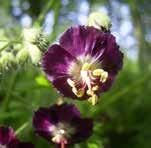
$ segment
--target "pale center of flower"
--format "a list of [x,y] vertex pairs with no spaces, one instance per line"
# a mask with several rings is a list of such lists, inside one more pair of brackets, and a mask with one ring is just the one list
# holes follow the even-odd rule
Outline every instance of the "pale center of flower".
[[[85,93],[89,96],[88,101],[92,103],[92,105],[95,105],[98,101],[98,95],[95,93],[98,91],[101,84],[106,82],[108,77],[108,72],[104,71],[99,64],[95,62],[91,62],[91,61],[89,58],[88,60],[84,60],[78,63],[72,65],[72,66],[69,72],[70,72],[70,75],[74,78],[72,79],[67,79],[67,82],[71,88],[73,93],[78,97],[81,98]],[[81,85],[78,84],[80,83]],[[74,69],[75,68],[77,69]]]
[[67,123],[59,123],[53,127],[52,132],[52,140],[51,138],[52,142],[59,144],[63,142],[65,144],[69,143],[68,142],[68,140],[72,135],[75,131],[76,130]]
[[8,148],[4,145],[1,145],[0,143],[0,148]]

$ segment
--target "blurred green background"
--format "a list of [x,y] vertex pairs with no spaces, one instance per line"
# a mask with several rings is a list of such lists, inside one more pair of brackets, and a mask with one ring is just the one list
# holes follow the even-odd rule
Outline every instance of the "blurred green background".
[[[58,38],[69,26],[79,24],[85,24],[88,14],[94,11],[99,11],[107,13],[111,17],[112,23],[112,32],[116,37],[117,41],[125,55],[123,69],[119,74],[115,82],[110,90],[102,95],[100,103],[96,106],[92,106],[88,103],[79,101],[75,102],[84,116],[94,118],[95,124],[93,136],[86,142],[72,146],[75,148],[151,148],[151,27],[150,29],[151,21],[151,4],[150,0],[0,0],[0,39],[3,39],[3,33],[11,39],[16,38],[21,34],[23,27],[29,27],[34,24],[42,27],[45,33],[48,35],[50,43],[58,41]],[[18,137],[23,140],[29,140],[36,144],[37,148],[45,147],[46,148],[55,147],[50,145],[43,139],[34,135],[31,122],[33,113],[33,111],[38,109],[41,106],[48,106],[54,103],[59,96],[56,91],[45,78],[45,76],[40,67],[32,65],[30,62],[23,66],[15,67],[5,73],[0,75],[0,124],[11,125],[18,133]]]

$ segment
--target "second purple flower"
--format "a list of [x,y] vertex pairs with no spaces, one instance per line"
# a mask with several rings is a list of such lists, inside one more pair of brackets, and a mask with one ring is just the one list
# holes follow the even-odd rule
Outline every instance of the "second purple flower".
[[64,145],[60,147],[65,147],[65,145],[68,145],[78,143],[84,141],[89,138],[92,134],[93,126],[93,122],[91,118],[82,118],[80,113],[76,107],[74,105],[64,103],[66,104],[58,105],[56,104],[51,106],[48,108],[41,108],[37,111],[35,113],[33,119],[33,125],[37,134],[38,134],[50,142],[52,142],[58,145]]

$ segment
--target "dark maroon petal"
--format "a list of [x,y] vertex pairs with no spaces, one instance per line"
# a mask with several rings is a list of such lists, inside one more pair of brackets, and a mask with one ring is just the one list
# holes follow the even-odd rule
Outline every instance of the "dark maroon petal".
[[61,93],[63,96],[68,97],[74,99],[76,99],[77,98],[72,91],[72,90],[68,83],[67,84],[67,79],[70,77],[68,76],[60,78],[58,78],[56,79],[52,82],[55,87],[55,89],[56,87],[60,94]]
[[104,92],[108,90],[112,85],[118,71],[122,68],[123,62],[123,53],[119,50],[119,46],[116,43],[115,37],[112,34],[108,33],[102,33],[102,36],[99,37],[93,50],[93,54],[92,55],[96,57],[97,54],[99,54],[98,50],[101,48],[105,50],[104,51],[103,53],[98,59],[102,66],[103,70],[107,71],[109,76],[108,77],[107,81],[105,83],[101,83],[100,86],[100,91],[98,92]]
[[36,112],[34,114],[33,121],[33,125],[36,129],[37,130],[45,132],[45,131],[49,131],[49,128],[53,125],[51,124],[55,124],[57,121],[55,120],[57,120],[55,116],[57,115],[51,114],[51,113],[49,109],[47,108],[41,108]]
[[54,125],[56,121],[57,123],[56,119],[57,120],[55,115],[50,113],[50,110],[47,108],[41,108],[36,112],[34,114],[33,121],[33,125],[35,129],[35,132],[41,136],[45,137],[46,139],[50,140],[51,132],[51,130],[50,130],[53,125],[52,126],[52,122]]
[[15,137],[13,129],[9,127],[5,127],[3,126],[1,127],[0,128],[0,144],[3,145],[8,145],[11,141],[15,139]]
[[60,46],[62,47],[72,55],[76,57],[82,55],[87,55],[88,53],[91,54],[92,50],[94,47],[98,37],[100,34],[99,30],[96,29],[92,27],[80,26],[76,26],[78,27],[72,27],[67,30],[62,36],[60,40]]
[[96,93],[99,97],[100,93],[104,92],[108,90],[109,90],[113,83],[115,79],[115,76],[109,74],[109,75],[106,82],[104,83],[100,82],[98,86],[99,86],[99,89]]
[[34,148],[34,145],[32,143],[26,142],[21,142],[17,141],[17,142],[14,141],[10,143],[9,144],[7,147],[8,148]]
[[67,82],[67,79],[71,77],[67,76],[65,77],[56,79],[52,82],[55,87],[58,91],[60,93],[64,96],[69,98],[74,99],[85,100],[88,96],[87,97],[86,92],[81,98],[77,98],[77,97],[72,91],[72,89]]
[[72,143],[78,143],[83,141],[87,139],[92,135],[93,129],[93,123],[92,119],[84,118],[86,119],[79,119],[81,118],[73,120],[73,124],[76,130],[75,134],[73,135],[69,142]]
[[19,145],[19,140],[18,139],[14,139],[12,140],[8,143],[7,148],[17,148],[18,143]]
[[80,113],[77,108],[73,105],[71,104],[67,104],[65,103],[61,105],[54,105],[51,107],[50,108],[51,112],[55,112],[58,118],[58,121],[61,122],[68,122],[66,123],[71,122],[71,120],[75,118],[79,118],[80,117]]
[[63,48],[56,44],[52,45],[44,55],[42,60],[42,64],[43,68],[46,73],[49,80],[52,81],[57,78],[63,77],[67,75],[67,71],[69,66],[71,62],[75,60],[75,58],[66,51]]
[[104,69],[105,70],[110,74],[114,75],[117,74],[118,71],[122,68],[123,64],[123,53],[119,50],[119,46],[116,43],[115,37],[113,35],[109,34],[107,34],[107,48],[103,56],[102,65],[102,66]]
[[16,148],[34,148],[35,147],[32,143],[26,142],[20,142],[17,146]]

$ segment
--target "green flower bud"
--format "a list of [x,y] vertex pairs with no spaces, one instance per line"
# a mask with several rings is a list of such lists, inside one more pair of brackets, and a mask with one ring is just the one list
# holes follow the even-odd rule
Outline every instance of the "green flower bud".
[[90,14],[88,18],[87,25],[88,26],[92,26],[100,30],[105,29],[107,31],[109,31],[111,26],[111,21],[108,15],[107,15],[103,13],[98,12],[94,12]]
[[40,29],[36,28],[26,28],[24,29],[23,30],[23,35],[24,41],[30,42],[31,43],[35,43],[38,35],[40,34]]
[[25,48],[28,52],[33,64],[38,64],[40,62],[42,54],[40,50],[37,46],[30,43],[26,43],[25,46]]
[[41,34],[37,37],[37,41],[36,44],[42,52],[46,51],[49,45],[48,38],[42,34]]
[[0,49],[4,48],[8,43],[9,42],[4,41],[0,41]]
[[13,50],[17,52],[18,51],[20,51],[23,47],[23,45],[21,44],[14,44],[13,46]]
[[15,58],[12,52],[3,51],[1,52],[0,61],[0,71],[6,70],[10,68],[11,66],[15,64]]
[[18,52],[16,55],[16,60],[17,64],[24,63],[28,60],[29,54],[28,50],[27,50],[23,48],[24,49],[22,49],[19,51]]
[[41,51],[45,51],[48,47],[49,44],[48,39],[41,31],[39,28],[31,28],[27,29],[24,29],[23,32],[23,37],[25,42],[27,42],[31,43],[38,46]]

